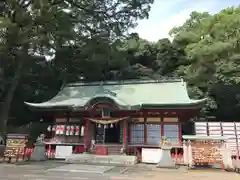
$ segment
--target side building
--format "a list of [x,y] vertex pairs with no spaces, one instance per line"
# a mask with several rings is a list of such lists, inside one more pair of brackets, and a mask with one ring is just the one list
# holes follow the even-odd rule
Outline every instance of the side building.
[[52,112],[55,118],[53,124],[48,129],[52,134],[51,140],[45,143],[49,144],[49,149],[59,146],[71,146],[74,152],[78,152],[87,151],[99,155],[118,154],[122,151],[129,152],[137,152],[140,157],[142,148],[160,148],[162,137],[166,137],[176,151],[182,147],[182,123],[197,116],[202,106],[204,105],[205,99],[197,100],[190,99],[188,95],[186,83],[181,79],[172,79],[168,80],[157,80],[143,81],[139,80],[108,82],[78,83],[65,85],[60,92],[49,101],[41,103],[34,103],[24,102],[29,106],[36,110]]

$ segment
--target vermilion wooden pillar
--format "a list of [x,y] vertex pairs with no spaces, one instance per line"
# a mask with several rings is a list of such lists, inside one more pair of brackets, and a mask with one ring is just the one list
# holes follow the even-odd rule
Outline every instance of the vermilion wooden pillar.
[[178,126],[179,132],[178,130],[179,138],[179,144],[181,147],[182,143],[182,123],[180,122],[179,121]]
[[125,153],[127,146],[127,119],[126,119],[124,120],[123,121],[123,149]]
[[161,117],[161,139],[164,135],[165,137],[164,132],[164,124],[163,120],[164,122],[164,117]]
[[144,144],[147,144],[147,126],[146,121],[147,123],[147,118],[145,114],[144,115]]
[[89,144],[89,128],[90,124],[89,120],[85,119],[84,128],[84,146],[85,152],[88,152]]

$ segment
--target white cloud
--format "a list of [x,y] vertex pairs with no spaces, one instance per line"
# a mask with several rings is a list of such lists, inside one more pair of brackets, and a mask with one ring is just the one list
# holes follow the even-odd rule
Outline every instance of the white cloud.
[[169,32],[173,27],[182,25],[189,17],[190,13],[193,11],[200,11],[198,12],[208,11],[212,12],[218,0],[198,0],[197,2],[190,4],[189,3],[185,5],[186,9],[181,10],[179,4],[183,5],[185,1],[186,0],[174,0],[168,2],[170,3],[166,3],[169,1],[165,1],[165,3],[160,2],[160,0],[156,0],[156,3],[154,4],[150,13],[150,16],[148,20],[144,20],[140,21],[138,26],[136,27],[135,31],[139,34],[141,38],[146,39],[150,41],[156,41],[162,38],[170,37],[168,35]]
[[189,14],[192,12],[190,11],[183,11],[179,13],[172,16],[167,19],[157,23],[150,26],[143,25],[143,27],[140,23],[139,25],[136,29],[136,30],[139,34],[141,38],[146,39],[150,41],[156,41],[162,38],[170,37],[168,35],[168,34],[171,29],[176,26],[182,25],[189,16]]

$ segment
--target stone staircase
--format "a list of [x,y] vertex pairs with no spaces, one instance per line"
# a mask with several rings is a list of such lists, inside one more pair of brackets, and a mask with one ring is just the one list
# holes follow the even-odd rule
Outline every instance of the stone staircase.
[[136,156],[119,155],[115,155],[99,156],[91,154],[72,154],[72,155],[66,158],[65,161],[66,163],[77,164],[89,163],[90,164],[105,164],[118,165],[131,166],[137,164],[138,160]]
[[117,145],[111,145],[109,146],[108,147],[108,154],[111,155],[120,155],[121,154],[121,150],[122,146],[120,145],[121,146]]

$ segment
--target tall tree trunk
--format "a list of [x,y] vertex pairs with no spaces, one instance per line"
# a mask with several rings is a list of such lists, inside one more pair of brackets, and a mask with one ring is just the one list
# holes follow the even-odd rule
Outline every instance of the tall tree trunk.
[[26,61],[28,54],[28,47],[24,47],[23,50],[24,57],[15,57],[15,60],[18,61],[14,76],[9,88],[5,97],[0,108],[0,135],[4,137],[7,129],[7,125],[9,117],[10,107],[11,109],[11,103],[14,96],[15,92],[20,80],[24,63]]

